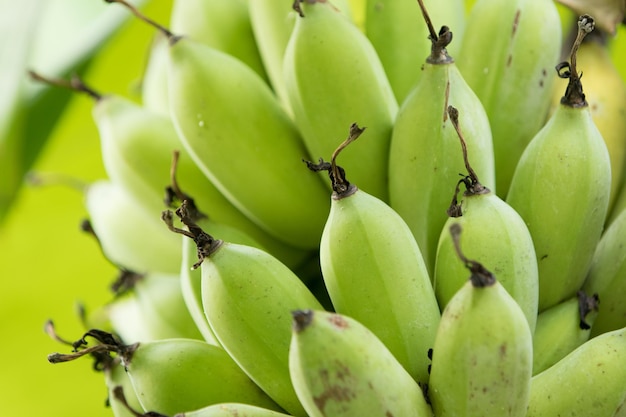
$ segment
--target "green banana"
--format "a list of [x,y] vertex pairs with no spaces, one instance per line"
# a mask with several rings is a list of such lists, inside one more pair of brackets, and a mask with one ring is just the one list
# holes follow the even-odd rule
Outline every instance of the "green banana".
[[[534,333],[537,316],[538,294],[538,269],[535,251],[530,233],[524,221],[514,209],[486,187],[481,184],[476,173],[470,165],[468,153],[463,134],[459,125],[459,113],[454,107],[450,106],[448,110],[449,118],[458,134],[468,175],[459,181],[448,213],[449,217],[446,222],[438,243],[434,273],[433,284],[439,305],[443,309],[457,292],[467,281],[467,272],[464,264],[458,258],[449,228],[454,223],[461,225],[464,231],[461,240],[472,244],[466,244],[466,255],[473,259],[482,259],[485,266],[497,276],[499,282],[517,302],[524,313],[531,329]],[[461,183],[466,187],[461,203],[457,202],[457,196]]]
[[586,293],[597,293],[601,302],[601,307],[591,330],[591,336],[593,337],[609,331],[620,329],[626,326],[626,308],[624,304],[624,295],[626,291],[626,211],[623,211],[606,230],[595,250],[589,271],[582,288]]
[[[280,0],[248,0],[248,5],[252,29],[265,68],[273,88],[282,105],[291,114],[283,73],[283,59],[297,16],[295,11],[289,7],[287,2]],[[345,0],[333,0],[333,5],[343,12],[347,17],[351,17],[350,4]]]
[[586,342],[551,367],[532,377],[530,398],[527,417],[580,416],[603,416],[610,417],[623,415],[626,397],[626,366],[626,328],[605,333]]
[[568,86],[559,106],[545,125],[532,140],[524,152],[515,171],[506,201],[520,214],[528,226],[533,240],[538,261],[539,277],[539,308],[540,312],[572,296],[581,288],[603,228],[609,203],[611,177],[609,156],[603,139],[592,119],[582,88],[576,64],[576,51],[583,37],[593,29],[593,19],[588,16],[581,16],[579,23],[579,35],[572,48],[571,63],[565,62],[557,66],[557,70],[567,69],[561,76],[569,78]]
[[[114,354],[119,357],[128,374],[137,397],[144,411],[156,410],[168,415],[224,402],[240,402],[276,410],[281,409],[248,378],[222,348],[194,339],[175,338],[125,345],[112,334],[95,329],[85,332],[83,337],[74,343],[74,352],[69,354],[53,353],[48,356],[48,361],[54,364],[74,360],[88,354]],[[93,338],[98,343],[90,346],[86,338]]]
[[335,313],[311,310],[294,310],[293,315],[293,333],[289,355],[289,366],[296,392],[310,417],[335,417],[392,416],[415,417],[432,416],[432,411],[425,399],[421,388],[413,379],[380,340],[365,326],[351,317]]
[[598,304],[598,296],[589,296],[580,290],[577,295],[550,308],[538,315],[537,325],[533,339],[533,375],[538,374],[556,363],[561,359],[588,340],[590,336],[590,330],[597,316]]
[[[381,61],[398,102],[402,103],[419,79],[422,73],[420,69],[425,59],[430,53],[431,43],[425,35],[428,30],[415,1],[379,0],[366,0],[365,32],[375,48]],[[463,0],[422,0],[434,21],[443,22],[450,27],[455,28],[455,35],[457,39],[461,39],[465,21]],[[460,42],[454,43],[449,51],[454,57],[457,53]]]
[[[471,273],[470,278],[448,303],[443,312],[433,348],[431,371],[428,390],[435,416],[525,416],[529,398],[532,367],[532,337],[528,322],[518,304],[497,280],[495,276],[480,263],[466,258],[459,246],[460,225],[454,224],[449,228],[459,257]],[[480,242],[467,242],[471,244],[480,244]]]
[[[428,24],[433,50],[423,66],[423,72],[417,85],[402,104],[395,123],[391,141],[389,167],[389,186],[390,204],[404,219],[410,227],[421,250],[432,277],[438,241],[447,218],[446,210],[449,205],[449,190],[457,182],[464,165],[458,137],[449,120],[447,110],[449,104],[459,109],[468,151],[473,157],[473,168],[482,175],[483,185],[495,192],[494,164],[491,135],[487,116],[479,100],[464,80],[453,60],[445,50],[453,35],[445,25],[437,35],[432,24]],[[430,23],[427,12],[423,10],[424,18]]]
[[[626,187],[624,180],[626,176],[626,83],[622,80],[615,63],[611,60],[608,49],[608,41],[605,34],[599,31],[597,36],[587,36],[581,44],[577,56],[578,66],[584,69],[585,90],[591,115],[607,146],[611,163],[611,196],[609,205],[611,212],[615,203],[619,189]],[[615,215],[609,218],[608,225]]]
[[306,415],[292,387],[288,367],[288,353],[290,337],[290,311],[299,308],[309,308],[322,309],[321,305],[297,276],[286,266],[263,250],[248,246],[216,240],[205,232],[189,218],[184,204],[175,212],[189,230],[179,229],[172,226],[173,212],[163,212],[163,219],[173,231],[191,238],[198,247],[198,261],[193,267],[201,267],[202,279],[202,298],[205,314],[211,327],[219,342],[247,374],[271,397],[287,411],[297,416]]
[[169,97],[167,79],[167,58],[168,42],[166,37],[161,34],[157,34],[154,38],[150,46],[148,55],[141,80],[141,103],[148,110],[166,117],[170,116],[169,103]]
[[177,0],[173,2],[170,25],[172,31],[231,55],[245,63],[267,82],[268,78],[258,49],[253,34],[247,0]]
[[222,403],[220,404],[212,405],[198,410],[176,414],[174,417],[288,417],[288,415],[276,411],[247,404],[233,403]]
[[[178,338],[202,339],[202,336],[190,314],[182,295],[179,275],[156,274],[139,274],[128,271],[121,271],[122,280],[131,281],[128,285],[124,284],[124,291],[117,294],[122,299],[116,299],[107,306],[108,313],[111,324],[116,333],[120,335],[126,343],[179,337]],[[119,302],[126,303],[134,303],[137,316],[134,320],[129,320],[127,305],[117,310],[115,305]],[[139,320],[140,326],[135,322]],[[138,326],[142,329],[137,331]]]
[[553,0],[480,0],[475,3],[467,20],[466,32],[463,38],[457,64],[466,81],[481,101],[488,115],[492,133],[496,167],[496,189],[499,196],[505,198],[515,168],[521,155],[528,143],[544,124],[550,103],[554,80],[548,72],[558,63],[562,39],[560,18]]
[[[219,343],[207,320],[202,304],[201,283],[201,270],[191,268],[197,260],[197,248],[192,240],[185,237],[182,238],[182,264],[180,278],[182,293],[186,305],[198,328],[208,343],[219,345]],[[199,226],[204,229],[217,236],[223,236],[230,242],[242,244],[262,248],[260,244],[246,234],[227,226],[211,222],[209,218],[204,217],[197,220]]]
[[91,225],[107,258],[115,264],[120,265],[127,269],[142,273],[149,272],[158,272],[175,274],[179,272],[181,261],[180,240],[167,231],[162,225],[158,217],[149,212],[120,186],[108,180],[98,180],[88,186],[85,192],[85,203]]
[[[40,81],[69,88],[89,95],[97,101],[93,109],[94,120],[99,130],[103,162],[109,178],[127,190],[141,204],[157,216],[163,208],[163,196],[165,187],[173,181],[174,172],[183,184],[189,195],[193,195],[198,206],[209,211],[212,221],[235,227],[249,234],[271,252],[291,267],[300,263],[309,253],[293,247],[271,236],[233,206],[229,201],[204,175],[185,150],[180,150],[182,144],[169,117],[152,112],[123,97],[114,95],[102,95],[75,77],[69,82],[48,79],[32,72],[33,77]],[[174,153],[174,163],[172,163],[172,153]]]
[[422,255],[409,228],[402,218],[383,201],[360,189],[346,179],[346,172],[336,164],[336,158],[341,151],[359,137],[364,130],[353,124],[348,137],[334,152],[330,163],[320,160],[319,164],[307,163],[310,170],[317,171],[328,171],[333,189],[330,212],[321,238],[319,259],[323,278],[335,311],[354,318],[367,327],[379,338],[416,381],[426,385],[428,378],[428,364],[427,351],[432,347],[440,317],[439,309]]
[[388,201],[387,178],[389,142],[394,119],[397,112],[397,102],[376,52],[367,37],[327,0],[297,1],[293,5],[300,13],[285,52],[284,61],[284,76],[290,105],[310,155],[330,155],[336,147],[335,138],[340,137],[345,128],[356,120],[361,121],[368,126],[367,139],[346,158],[343,165],[362,189],[384,201]]

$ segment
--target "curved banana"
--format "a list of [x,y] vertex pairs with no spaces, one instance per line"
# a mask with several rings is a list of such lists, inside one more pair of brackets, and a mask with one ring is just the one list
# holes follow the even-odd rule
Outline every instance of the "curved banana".
[[431,54],[426,61],[420,81],[401,106],[394,127],[391,141],[389,165],[389,184],[390,204],[408,224],[422,252],[431,276],[433,272],[438,241],[447,218],[446,211],[450,201],[449,191],[459,179],[459,174],[465,170],[458,137],[448,117],[447,111],[449,104],[458,109],[464,130],[468,151],[472,155],[474,169],[481,174],[484,185],[494,191],[495,187],[493,151],[489,123],[481,103],[464,80],[453,60],[446,52],[447,44],[452,40],[452,33],[445,27],[438,35],[430,23],[429,30],[433,46]]
[[[209,324],[202,305],[201,280],[201,271],[192,267],[197,261],[197,247],[191,239],[184,237],[182,239],[182,264],[180,278],[182,293],[186,305],[193,319],[204,338],[208,343],[219,345],[217,338],[214,333]],[[227,241],[262,248],[262,246],[252,238],[236,229],[220,224],[213,223],[207,218],[202,218],[197,221],[199,226],[213,235],[218,236],[223,236]]]
[[289,368],[297,394],[310,417],[332,417],[392,416],[415,417],[432,416],[432,411],[426,401],[421,388],[413,379],[380,340],[365,326],[349,316],[324,311],[306,310],[294,310],[293,315],[293,333],[289,355]]
[[584,291],[579,291],[578,295],[549,308],[538,315],[536,328],[533,339],[533,375],[540,373],[554,364],[588,340],[590,336],[590,331],[597,316],[598,304],[598,296],[588,296]]
[[347,181],[345,171],[336,164],[336,156],[359,136],[364,131],[355,124],[350,127],[350,135],[334,152],[330,163],[321,160],[318,165],[308,162],[309,168],[314,171],[327,170],[332,181],[331,209],[321,238],[319,259],[323,278],[335,311],[358,320],[379,338],[416,381],[426,385],[428,378],[428,350],[432,347],[440,317],[440,312],[422,255],[409,228],[402,218],[384,202]]
[[[615,216],[613,210],[620,189],[624,188],[624,179],[626,172],[626,85],[619,73],[615,63],[612,59],[609,50],[609,41],[606,33],[596,30],[585,37],[578,50],[577,57],[577,64],[584,74],[584,89],[590,112],[594,123],[602,135],[608,150],[611,164],[611,195],[609,203],[609,215],[607,226]],[[553,91],[551,112],[558,106],[562,93],[562,87],[558,85]],[[619,205],[615,210],[619,211]]]
[[[456,109],[450,105],[448,112],[451,121],[458,134],[460,141],[468,176],[459,180],[452,205],[448,211],[449,216],[439,239],[436,256],[433,284],[439,305],[443,309],[457,292],[467,282],[467,271],[464,263],[459,260],[449,228],[454,223],[461,225],[464,230],[460,240],[465,243],[466,255],[472,259],[481,259],[484,266],[496,275],[499,282],[517,302],[524,313],[532,333],[534,332],[537,316],[538,294],[538,271],[535,251],[530,233],[524,221],[514,209],[486,187],[481,184],[476,173],[470,165],[468,152],[465,143],[464,136],[459,125],[459,115]],[[457,195],[461,182],[466,188],[461,202],[457,202]]]
[[242,61],[268,82],[268,78],[254,37],[249,13],[247,0],[175,0],[173,4],[170,21],[170,27],[172,31],[231,55]]
[[623,211],[606,230],[596,248],[587,277],[582,288],[586,293],[597,293],[601,302],[601,306],[591,330],[591,337],[599,335],[606,332],[626,327],[626,306],[624,306],[624,294],[626,294],[626,211]]
[[[199,409],[210,405],[226,402],[240,402],[280,411],[279,407],[255,384],[246,375],[222,348],[195,339],[176,338],[125,345],[112,334],[93,328],[74,344],[74,352],[69,354],[54,353],[48,356],[49,363],[59,363],[74,360],[88,354],[108,355],[112,353],[119,357],[129,377],[138,399],[144,411],[156,410],[160,413],[171,415],[188,410]],[[88,346],[87,338],[94,338],[98,344]]]
[[[281,103],[288,112],[292,115],[286,90],[283,71],[283,59],[288,42],[294,27],[297,14],[287,3],[281,0],[249,0],[248,5],[252,29],[265,68],[273,88]],[[343,12],[347,17],[351,17],[350,4],[345,0],[333,0],[333,5]]]
[[528,225],[535,247],[539,271],[539,308],[540,312],[574,295],[581,288],[603,228],[609,203],[611,177],[609,156],[603,138],[593,122],[582,88],[576,65],[576,50],[585,34],[593,29],[593,20],[587,16],[581,16],[579,23],[579,35],[572,49],[571,64],[564,62],[558,69],[571,68],[562,75],[569,78],[569,83],[561,103],[547,123],[532,140],[524,152],[515,171],[506,201],[518,212]]
[[158,216],[147,210],[120,186],[108,180],[99,180],[89,185],[85,192],[85,203],[92,228],[107,258],[115,264],[140,273],[151,272],[158,272],[175,274],[179,273],[181,260],[180,240],[169,232],[163,225]]
[[496,169],[496,191],[502,198],[506,196],[515,167],[526,146],[544,124],[549,107],[554,79],[551,75],[552,68],[558,63],[562,39],[560,18],[553,0],[479,0],[472,7],[458,57],[457,64],[466,81],[481,101],[489,118],[493,139]]
[[209,406],[198,410],[176,414],[174,417],[288,417],[288,415],[272,410],[247,404],[235,403],[222,403]]
[[211,327],[219,342],[243,370],[271,397],[287,411],[297,416],[306,416],[292,387],[288,367],[288,354],[290,335],[291,310],[302,308],[322,309],[321,305],[297,276],[286,266],[263,250],[248,246],[217,240],[207,234],[189,218],[184,204],[176,213],[189,230],[177,229],[172,226],[173,214],[165,211],[162,218],[173,230],[192,239],[198,247],[199,258],[194,267],[201,266],[202,280],[202,300],[205,314]]
[[624,412],[626,377],[626,327],[590,339],[551,367],[533,377],[531,383],[531,389],[527,417],[580,416],[619,416],[618,411]]
[[[471,274],[470,278],[448,303],[443,312],[432,353],[432,363],[429,384],[429,396],[436,416],[525,416],[529,397],[532,368],[532,337],[528,322],[518,304],[497,280],[495,276],[480,263],[466,258],[461,252],[459,245],[460,226],[454,223],[450,228],[458,255]],[[481,243],[471,241],[467,246]]]
[[301,132],[310,155],[330,155],[336,147],[336,138],[342,136],[346,126],[356,121],[363,123],[369,128],[365,138],[345,160],[343,167],[351,173],[352,178],[362,189],[384,201],[388,201],[387,177],[389,144],[393,124],[397,109],[397,103],[381,63],[370,41],[353,23],[327,1],[315,0],[295,3],[301,15],[297,20],[286,50],[284,60],[284,74],[290,106],[294,114],[294,119]]
[[[425,59],[430,54],[431,43],[427,36],[428,29],[425,22],[415,1],[381,0],[366,0],[365,33],[378,53],[398,103],[402,103],[418,81],[422,73],[421,68]],[[422,0],[433,20],[454,28],[457,39],[461,39],[465,21],[463,0]],[[460,42],[456,42],[451,47],[450,52],[452,56],[456,56]]]
[[[235,59],[187,39],[182,39],[173,43],[170,49],[170,94],[172,115],[177,129],[185,146],[198,166],[235,206],[275,237],[297,247],[312,248],[317,246],[329,204],[323,197],[325,190],[319,178],[306,177],[298,164],[307,152],[295,127],[261,79]],[[197,88],[198,84],[203,85],[202,89]]]

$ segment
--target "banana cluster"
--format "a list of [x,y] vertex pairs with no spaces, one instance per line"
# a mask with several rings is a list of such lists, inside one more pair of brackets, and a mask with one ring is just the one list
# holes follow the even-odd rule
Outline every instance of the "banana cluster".
[[153,22],[124,0],[106,0],[126,7],[157,31],[147,62],[140,103],[98,92],[77,78],[67,82],[32,73],[40,81],[62,85],[91,96],[108,178],[89,185],[84,195],[89,218],[83,228],[97,239],[105,256],[120,269],[112,301],[85,318],[86,332],[75,343],[59,337],[50,321],[45,329],[72,352],[50,354],[51,364],[89,357],[105,377],[112,413],[117,417],[150,416],[237,417],[626,416],[626,88],[606,51],[606,39],[594,36],[594,18],[584,14],[572,25],[574,37],[561,34],[561,19],[552,0],[476,0],[467,15],[461,0],[295,0],[291,6],[284,0],[175,0],[169,27]]

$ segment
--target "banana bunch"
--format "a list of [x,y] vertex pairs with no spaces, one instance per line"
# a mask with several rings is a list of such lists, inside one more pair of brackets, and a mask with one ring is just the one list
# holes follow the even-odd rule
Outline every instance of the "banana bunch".
[[[143,80],[141,102],[99,92],[77,77],[59,81],[31,71],[33,79],[91,96],[107,178],[87,185],[83,191],[88,218],[82,228],[97,239],[104,256],[119,268],[112,301],[82,318],[86,331],[73,342],[59,337],[50,321],[45,331],[70,351],[47,357],[54,364],[88,357],[103,375],[114,417],[277,417],[626,416],[626,143],[626,89],[609,55],[582,41],[595,29],[592,15],[579,16],[571,39],[564,36],[552,0],[493,1],[425,0],[296,0],[292,2],[273,0],[175,0],[169,26],[154,22],[125,0],[105,0],[123,6],[155,29]],[[558,89],[559,103],[551,106],[550,95]],[[569,52],[561,63],[557,55],[562,48]]]

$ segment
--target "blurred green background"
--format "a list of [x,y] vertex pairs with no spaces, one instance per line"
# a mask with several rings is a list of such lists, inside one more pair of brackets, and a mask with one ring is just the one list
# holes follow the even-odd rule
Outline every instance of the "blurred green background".
[[[94,240],[79,230],[79,223],[86,216],[81,191],[63,183],[53,184],[59,177],[85,183],[105,177],[100,155],[98,135],[91,116],[92,102],[89,98],[56,89],[43,90],[27,79],[26,69],[31,68],[50,76],[67,75],[75,70],[90,85],[99,91],[117,93],[139,101],[140,79],[154,29],[131,17],[117,5],[103,5],[104,1],[54,0],[26,0],[19,3],[8,0],[0,0],[3,11],[10,10],[0,17],[0,98],[0,200],[12,198],[12,190],[17,190],[11,208],[0,225],[0,276],[3,288],[0,292],[0,357],[3,362],[0,368],[0,416],[91,416],[112,416],[105,406],[106,392],[102,375],[92,371],[89,359],[53,366],[46,361],[47,354],[58,351],[67,352],[67,347],[52,340],[43,332],[46,319],[53,319],[61,336],[72,341],[78,339],[84,330],[77,315],[76,304],[81,303],[91,311],[111,299],[108,287],[117,271],[103,258]],[[144,11],[159,22],[167,23],[172,0],[145,1]],[[626,33],[622,27],[613,47],[618,67],[626,80]],[[50,181],[50,185],[13,187],[21,184],[21,172],[30,169]],[[99,4],[91,9],[84,6],[89,3]],[[119,10],[109,17],[111,7]]]
[[[45,186],[22,186],[0,228],[0,277],[3,287],[0,291],[0,399],[0,416],[90,417],[111,416],[110,410],[105,407],[106,393],[103,376],[92,371],[89,359],[51,366],[45,357],[52,352],[69,352],[68,348],[50,339],[43,331],[45,320],[52,319],[62,337],[72,340],[80,338],[84,330],[77,315],[76,305],[81,302],[90,311],[112,299],[108,287],[117,272],[103,257],[94,239],[80,231],[79,224],[86,215],[81,191],[68,185],[51,183]],[[42,92],[25,76],[27,67],[49,76],[61,76],[76,71],[89,84],[103,93],[113,92],[138,100],[141,75],[154,29],[133,18],[119,5],[107,5],[102,1],[53,0],[1,1],[9,12],[0,17],[0,30],[4,36],[0,44],[0,93],[5,98],[0,99],[0,187],[4,198],[8,193],[15,166],[27,167],[29,158],[35,162],[31,169],[53,182],[62,177],[85,183],[105,176],[100,156],[98,135],[91,116],[93,101],[86,97],[57,89]],[[171,0],[153,0],[145,3],[143,10],[158,21],[168,23]],[[22,96],[22,104],[12,109],[7,96]],[[7,145],[9,133],[22,148],[12,143],[9,153]],[[36,152],[37,144],[46,142],[40,154]],[[30,35],[45,39],[19,39]],[[62,111],[60,118],[54,124],[54,116]],[[13,52],[12,48],[28,48]],[[94,52],[93,59],[84,60]],[[87,9],[86,2],[95,5]]]

